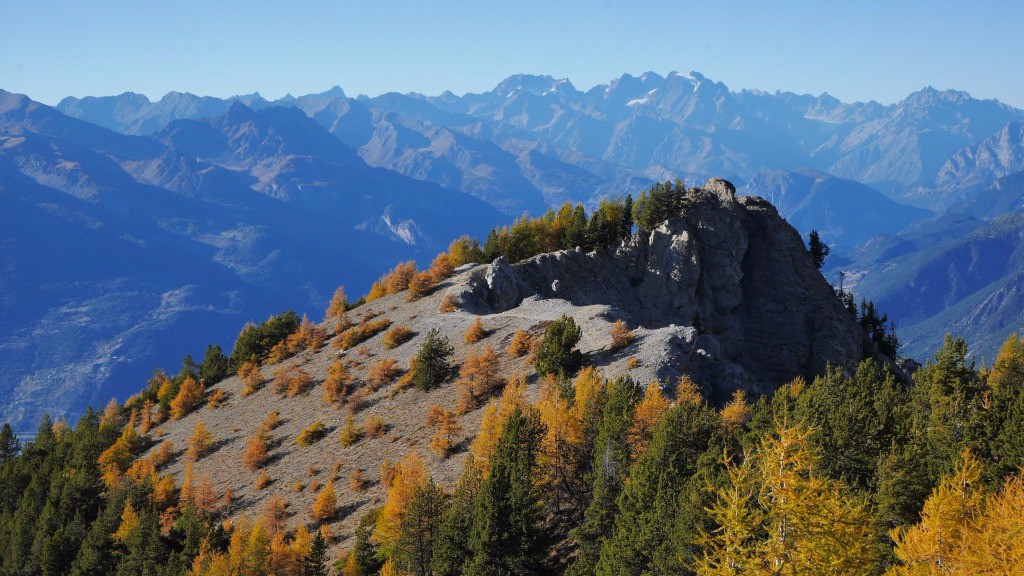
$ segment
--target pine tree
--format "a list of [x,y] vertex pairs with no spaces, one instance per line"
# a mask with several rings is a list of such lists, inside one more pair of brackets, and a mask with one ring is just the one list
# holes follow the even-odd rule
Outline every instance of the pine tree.
[[199,369],[199,376],[202,382],[208,386],[216,383],[225,378],[229,373],[229,360],[223,353],[222,348],[218,345],[210,344],[207,348],[201,365]]
[[562,248],[566,250],[572,250],[579,247],[585,251],[589,248],[586,231],[587,225],[587,221],[585,211],[582,205],[577,205],[573,210],[571,219],[569,225],[564,232],[562,242]]
[[627,238],[631,235],[634,224],[633,209],[633,200],[631,195],[627,195],[623,205],[623,212],[619,234],[623,238]]
[[328,555],[327,544],[320,530],[314,532],[309,552],[305,557],[303,561],[303,568],[304,576],[328,576],[329,572],[329,568],[327,563]]
[[821,240],[817,231],[813,229],[809,234],[809,252],[815,267],[820,269],[823,265],[825,258],[830,254],[830,247]]
[[555,374],[564,377],[573,373],[578,368],[582,361],[582,354],[574,348],[581,338],[581,331],[571,316],[563,315],[560,319],[552,323],[546,328],[544,338],[535,363],[538,374]]
[[426,482],[415,487],[402,518],[392,557],[404,572],[420,576],[430,575],[434,544],[442,520],[446,502],[444,493],[429,477]]
[[508,574],[513,575],[537,574],[542,571],[545,554],[542,522],[543,518],[538,492],[533,483],[538,445],[542,428],[536,413],[525,413],[517,407],[509,416],[491,459],[489,474],[484,480],[477,498],[473,523],[468,544],[472,555],[467,565],[466,575]]
[[637,574],[655,570],[675,572],[680,571],[679,559],[673,549],[671,532],[677,516],[679,495],[687,481],[696,472],[698,460],[719,431],[718,415],[705,405],[691,402],[682,402],[666,412],[654,431],[650,446],[630,470],[627,483],[618,500],[619,513],[615,520],[611,537],[604,541],[596,568],[598,575]]
[[464,569],[472,554],[469,548],[469,534],[472,528],[474,516],[474,505],[482,480],[477,468],[468,462],[447,507],[442,516],[432,548],[431,570],[437,576],[462,576]]
[[21,451],[21,445],[18,439],[9,423],[5,423],[0,431],[0,467],[9,460],[11,460]]
[[591,499],[584,513],[582,522],[572,535],[579,548],[577,559],[569,571],[573,576],[593,574],[604,542],[611,537],[617,510],[617,501],[621,493],[631,460],[627,433],[632,428],[634,411],[639,400],[637,386],[627,378],[621,378],[609,383],[594,444],[593,467],[587,478],[591,486]]
[[451,368],[448,359],[453,353],[453,349],[447,339],[442,336],[437,328],[433,328],[428,333],[417,354],[415,361],[415,370],[412,379],[416,386],[423,390],[429,390],[439,385],[451,374]]

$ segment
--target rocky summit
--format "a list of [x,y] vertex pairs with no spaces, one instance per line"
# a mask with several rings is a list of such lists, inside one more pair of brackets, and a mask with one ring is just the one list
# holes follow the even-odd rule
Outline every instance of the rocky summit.
[[652,376],[667,382],[687,373],[703,388],[706,396],[721,402],[737,389],[764,395],[795,376],[810,376],[823,372],[828,364],[852,368],[862,356],[861,332],[810,259],[799,234],[762,197],[736,196],[734,186],[726,180],[710,179],[704,186],[690,189],[680,216],[668,220],[650,233],[636,233],[614,250],[565,251],[543,254],[510,266],[503,258],[464,275],[450,290],[465,310],[478,314],[503,314],[550,299],[562,300],[574,306],[606,306],[607,318],[652,331],[649,337],[664,345],[661,353],[642,364],[657,363]]

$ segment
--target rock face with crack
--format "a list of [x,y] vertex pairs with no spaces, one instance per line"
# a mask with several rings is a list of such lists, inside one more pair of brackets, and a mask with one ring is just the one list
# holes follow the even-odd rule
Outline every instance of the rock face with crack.
[[737,197],[732,183],[714,178],[701,187],[690,189],[680,214],[649,232],[637,232],[616,247],[587,253],[577,250],[543,254],[512,265],[501,258],[452,288],[466,309],[483,314],[501,313],[517,307],[527,298],[559,298],[578,306],[604,305],[629,324],[654,331],[646,337],[657,337],[661,329],[685,327],[689,330],[667,332],[659,376],[670,378],[686,373],[701,385],[707,395],[721,404],[738,388],[758,394],[768,392],[797,376],[810,376],[823,372],[828,364],[852,369],[861,357],[863,345],[858,326],[841,305],[830,286],[814,266],[797,231],[784,220],[770,203],[758,197]]

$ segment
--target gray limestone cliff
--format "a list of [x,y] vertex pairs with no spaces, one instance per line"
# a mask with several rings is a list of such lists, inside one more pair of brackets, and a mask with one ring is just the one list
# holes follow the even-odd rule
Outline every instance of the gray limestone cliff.
[[605,305],[632,327],[651,329],[671,341],[674,358],[664,359],[667,368],[658,373],[668,378],[688,373],[719,404],[738,388],[757,394],[766,393],[797,376],[809,377],[824,371],[828,363],[852,370],[861,357],[863,347],[860,329],[835,296],[832,288],[814,266],[797,231],[784,220],[770,203],[760,197],[737,197],[732,183],[714,178],[701,187],[690,189],[680,215],[663,223],[653,231],[636,233],[616,247],[587,253],[577,250],[543,254],[512,265],[500,258],[460,286],[453,287],[465,309],[482,314],[500,313],[514,308],[528,298],[559,298],[578,306]]

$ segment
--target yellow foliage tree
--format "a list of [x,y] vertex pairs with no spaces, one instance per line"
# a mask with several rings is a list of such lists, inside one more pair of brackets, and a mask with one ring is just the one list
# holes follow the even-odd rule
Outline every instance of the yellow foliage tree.
[[387,332],[382,340],[383,345],[388,349],[393,349],[408,341],[414,336],[414,332],[409,327],[402,325],[394,327]]
[[452,260],[447,253],[443,252],[437,255],[432,262],[429,270],[429,274],[432,282],[436,284],[448,278],[454,271],[455,266],[453,265]]
[[160,475],[154,483],[151,498],[158,509],[162,510],[175,505],[177,497],[177,488],[175,484],[174,477],[170,474]]
[[262,510],[260,520],[265,528],[272,534],[283,532],[286,528],[286,524],[288,516],[287,508],[288,504],[285,498],[278,494],[273,494],[266,502]]
[[482,320],[478,315],[465,334],[464,339],[467,344],[473,344],[485,338],[488,334],[483,325]]
[[1011,334],[1004,342],[989,373],[988,382],[991,388],[996,391],[1003,387],[1010,386],[1018,388],[1024,387],[1024,341],[1016,334]]
[[752,416],[752,409],[746,400],[744,390],[737,390],[733,392],[732,400],[721,410],[721,420],[723,429],[728,433],[733,433],[746,424]]
[[413,275],[409,282],[407,300],[411,302],[417,300],[430,293],[434,281],[432,276],[427,270]]
[[243,463],[247,469],[254,472],[260,469],[265,465],[268,455],[268,445],[266,432],[259,430],[248,440],[246,452],[243,457]]
[[318,494],[311,509],[311,518],[316,522],[320,523],[330,521],[337,513],[337,499],[334,487],[333,482],[328,482],[321,490]]
[[537,462],[541,477],[541,483],[553,496],[555,510],[561,510],[571,482],[583,476],[583,456],[586,452],[586,439],[584,433],[583,412],[570,405],[569,400],[562,395],[554,375],[548,374],[541,390],[541,396],[536,405],[544,429]]
[[480,249],[476,240],[465,235],[452,241],[449,245],[447,252],[451,265],[456,268],[462,265],[479,261],[481,256]]
[[509,416],[517,408],[526,411],[532,409],[527,400],[525,394],[526,385],[525,378],[520,375],[515,375],[505,387],[501,396],[496,400],[492,400],[485,409],[478,433],[470,446],[471,463],[474,468],[482,474],[486,474],[490,466],[490,456],[494,449]]
[[346,418],[344,425],[340,434],[339,443],[344,447],[348,447],[356,443],[360,439],[361,435],[359,430],[354,423],[354,418],[350,413]]
[[343,402],[345,397],[348,392],[348,385],[355,379],[342,361],[336,358],[328,368],[327,377],[324,382],[323,387],[323,400],[325,404],[331,404],[337,407]]
[[105,408],[103,413],[100,417],[99,424],[101,427],[108,424],[116,424],[120,418],[121,414],[121,408],[116,399],[117,398],[111,398]]
[[202,385],[189,375],[180,385],[178,393],[170,403],[170,415],[172,419],[180,419],[204,403],[204,391]]
[[374,538],[384,551],[389,551],[393,549],[400,535],[402,522],[406,516],[408,505],[417,489],[423,487],[429,481],[429,474],[422,459],[417,451],[411,451],[392,471],[391,481],[386,486],[387,496],[378,518]]
[[461,434],[462,428],[453,412],[444,409],[439,405],[434,404],[429,410],[426,419],[427,427],[435,431],[430,443],[431,450],[443,458],[447,457],[450,451],[455,444],[456,437]]
[[252,359],[247,361],[243,362],[237,373],[244,385],[242,392],[242,397],[247,396],[259,390],[263,385],[265,381],[260,370],[259,365]]
[[622,320],[617,320],[613,325],[610,332],[610,335],[612,339],[612,349],[617,350],[626,347],[634,341],[635,337],[633,333]]
[[573,409],[577,418],[581,420],[587,412],[591,410],[593,403],[603,394],[605,386],[605,381],[596,368],[591,366],[583,369],[579,372],[573,382],[574,396]]
[[312,379],[308,373],[295,363],[280,366],[274,373],[273,388],[279,394],[286,394],[293,397],[305,392],[312,384]]
[[343,286],[339,286],[332,296],[325,313],[325,322],[334,320],[334,329],[336,333],[346,327],[349,323],[347,318],[348,300]]
[[507,349],[507,353],[509,356],[518,358],[526,355],[530,350],[532,342],[531,343],[531,338],[525,330],[520,329],[515,332]]
[[498,354],[488,345],[482,352],[478,353],[473,350],[469,351],[465,360],[461,366],[457,383],[460,394],[457,412],[461,414],[473,410],[485,399],[499,389],[504,383],[499,374],[500,366]]
[[139,518],[131,504],[130,499],[125,501],[125,506],[121,516],[121,522],[118,528],[111,536],[120,543],[124,544],[132,532],[139,525]]
[[889,570],[891,576],[926,574],[1018,574],[1024,564],[1024,481],[1020,475],[1008,480],[996,495],[986,495],[981,479],[983,466],[970,452],[965,452],[953,471],[944,477],[926,501],[918,525],[894,530],[891,535],[896,544],[895,554],[900,563]]
[[216,506],[217,500],[217,495],[207,474],[204,473],[201,477],[199,482],[196,486],[193,496],[192,501],[196,508],[203,512],[212,512]]
[[188,440],[188,447],[185,453],[185,457],[190,460],[197,460],[203,457],[213,444],[213,436],[209,431],[204,421],[199,421],[195,426],[192,434]]
[[366,380],[369,385],[371,390],[376,390],[381,387],[392,382],[401,374],[401,370],[398,366],[396,360],[392,358],[382,358],[377,362],[370,366],[367,372]]
[[448,313],[453,312],[458,309],[459,302],[455,296],[450,292],[448,292],[443,297],[439,305],[439,312],[444,313]]
[[[767,435],[751,457],[755,463],[737,466],[727,462],[730,482],[716,491],[717,501],[709,510],[713,521],[721,528],[702,537],[704,551],[695,568],[699,575],[745,574],[812,574],[859,575],[870,573],[878,560],[876,540],[867,506],[857,499],[844,496],[846,488],[842,483],[819,477],[815,471],[820,457],[811,441],[812,431],[804,426],[790,427],[777,422],[774,433]],[[761,487],[753,497],[755,483]]]

